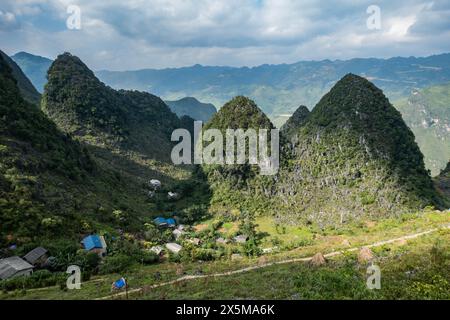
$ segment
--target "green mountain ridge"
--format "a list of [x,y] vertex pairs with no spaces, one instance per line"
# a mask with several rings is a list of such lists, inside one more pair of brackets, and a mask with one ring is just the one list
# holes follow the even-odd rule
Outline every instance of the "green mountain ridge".
[[[104,136],[116,132],[105,130],[101,125],[97,127],[99,121],[108,117],[104,109],[98,113],[76,113],[77,107],[95,106],[82,103],[103,100],[115,102],[115,98],[120,97],[126,104],[127,117],[125,124],[150,124],[157,126],[147,130],[159,130],[160,122],[169,123],[173,121],[178,125],[180,121],[161,100],[146,93],[108,91],[88,76],[92,75],[77,58],[67,54],[55,63],[55,74],[49,74],[50,83],[46,88],[52,92],[57,85],[60,95],[56,94],[64,110],[58,110],[56,119],[67,128],[72,128],[71,120],[81,130],[64,132],[37,107],[23,100],[9,66],[0,58],[0,212],[0,245],[32,243],[46,239],[70,241],[77,244],[81,235],[96,232],[106,232],[117,233],[119,229],[131,232],[142,232],[142,226],[162,210],[157,203],[149,201],[147,182],[151,179],[158,179],[163,182],[164,189],[177,190],[191,175],[190,170],[179,168],[155,160],[151,154],[154,149],[148,150],[149,154],[141,154],[133,150],[137,143],[133,136],[138,128],[130,128],[127,144],[118,146],[124,149],[117,150],[105,142]],[[150,143],[159,144],[155,148],[169,147],[170,142],[162,134],[140,144],[143,150]],[[73,93],[70,89],[78,90],[79,81],[97,85],[99,96],[90,90]],[[46,106],[54,108],[48,104],[56,96],[45,91]],[[82,136],[83,131],[98,134],[98,136]],[[85,121],[88,125],[81,124],[79,116]],[[104,92],[111,92],[110,97]]]
[[308,117],[310,113],[309,109],[305,106],[300,106],[294,113],[286,122],[280,129],[281,133],[288,137],[292,135],[292,133],[306,122]]
[[[250,96],[270,118],[276,127],[280,128],[297,108],[299,103],[314,107],[320,99],[341,77],[350,72],[363,76],[378,86],[401,112],[408,126],[413,130],[420,148],[425,157],[425,165],[435,177],[445,166],[449,156],[448,137],[449,131],[445,132],[444,123],[448,123],[447,107],[449,99],[448,90],[440,93],[432,87],[439,88],[450,81],[450,54],[441,54],[422,58],[411,57],[407,58],[400,57],[388,59],[353,59],[345,61],[305,61],[292,64],[274,65],[264,65],[252,68],[208,67],[198,65],[191,67],[156,70],[149,69],[119,72],[101,71],[96,72],[97,77],[112,87],[119,89],[149,90],[167,100],[172,100],[187,96],[194,96],[203,101],[221,105],[238,95]],[[38,89],[45,84],[47,70],[52,60],[21,52],[12,57],[30,78]],[[192,111],[190,103],[188,110],[185,106],[180,110],[172,109],[179,116],[188,115],[195,119],[206,119],[202,109],[198,104],[199,110]],[[423,128],[422,122],[432,123],[434,119],[439,119],[440,122]],[[411,92],[421,92],[423,103],[418,100]],[[431,107],[426,116],[421,114],[425,109],[429,109],[431,104],[442,107]],[[187,105],[185,99],[181,99],[182,105]],[[41,74],[38,80],[34,80],[37,74]]]
[[423,156],[414,140],[414,135],[404,122],[400,114],[389,102],[380,89],[362,77],[350,74],[339,81],[321,100],[298,130],[297,142],[292,148],[293,156],[287,170],[282,172],[280,187],[282,194],[287,194],[284,203],[288,203],[294,216],[299,215],[308,220],[317,220],[323,223],[333,223],[346,221],[365,216],[373,218],[396,215],[402,212],[418,210],[428,205],[442,205],[443,201],[436,192],[431,179],[424,167]]
[[170,136],[173,130],[181,126],[180,120],[161,99],[148,93],[122,90],[116,91],[108,87],[99,81],[91,70],[76,57],[66,53],[58,57],[49,69],[48,80],[42,99],[42,110],[64,131],[91,145],[134,152],[162,161],[169,161],[172,144],[170,140]]
[[[70,233],[82,228],[82,212],[86,209],[81,201],[86,201],[93,196],[88,194],[93,191],[98,191],[94,186],[95,177],[100,176],[98,168],[85,148],[58,130],[55,124],[48,120],[44,114],[35,106],[25,101],[21,96],[11,70],[4,60],[0,55],[0,212],[0,223],[1,233],[0,242],[6,241],[5,237],[10,236],[14,239],[21,241],[37,236],[56,235],[65,235],[70,237]],[[101,198],[101,191],[95,196]]]
[[187,115],[195,120],[200,121],[206,122],[211,119],[212,116],[218,112],[213,104],[206,103],[202,103],[195,98],[191,97],[187,97],[179,100],[173,101],[164,101],[171,109],[175,113],[180,117]]
[[[2,170],[0,185],[7,201],[1,203],[11,215],[4,215],[5,232],[15,232],[14,237],[28,237],[32,234],[57,234],[63,232],[70,236],[103,228],[110,230],[120,228],[139,230],[137,223],[150,220],[158,212],[191,205],[195,198],[182,200],[180,204],[159,204],[148,199],[145,185],[150,178],[157,178],[172,189],[191,178],[191,168],[173,166],[169,162],[171,148],[170,133],[177,128],[186,128],[192,132],[193,119],[185,115],[180,120],[160,98],[147,93],[112,89],[98,80],[93,72],[77,57],[65,52],[56,59],[50,68],[41,106],[45,114],[22,100],[14,79],[6,67],[2,69],[2,98],[4,129],[1,136]],[[341,79],[310,113],[302,105],[288,123],[281,135],[281,168],[276,176],[261,176],[257,165],[204,165],[200,168],[211,190],[202,195],[211,213],[227,215],[245,211],[261,215],[273,214],[279,223],[318,223],[322,225],[358,220],[362,217],[383,218],[420,209],[428,205],[443,206],[443,202],[424,167],[423,157],[414,140],[414,135],[380,89],[362,77],[350,74]],[[204,129],[249,129],[271,129],[275,126],[254,101],[238,95],[222,107],[210,120]],[[30,225],[14,220],[22,211],[31,217]],[[116,219],[113,212],[126,212],[126,223]],[[22,113],[13,112],[16,102],[23,109]],[[51,131],[42,133],[36,121]],[[27,203],[26,211],[21,205]]]
[[438,188],[447,198],[448,199],[450,199],[450,161],[449,161],[445,169],[441,171],[440,175],[436,177],[435,178],[435,182]]
[[40,95],[31,82],[16,63],[16,62],[0,50],[0,55],[3,59],[9,66],[13,75],[14,79],[16,79],[18,87],[20,91],[22,96],[30,103],[38,105],[40,101]]
[[[414,140],[414,135],[404,122],[400,114],[389,102],[381,90],[362,77],[350,74],[339,81],[321,100],[304,121],[300,121],[297,128],[290,128],[291,135],[281,142],[282,160],[279,174],[272,177],[259,176],[250,170],[229,170],[216,165],[212,170],[206,169],[213,192],[213,200],[216,211],[225,214],[234,210],[243,210],[261,214],[269,211],[274,213],[280,223],[314,222],[323,225],[337,224],[366,217],[375,218],[394,216],[404,212],[414,211],[429,205],[443,206],[444,202],[435,189],[433,183],[424,166],[423,156]],[[206,127],[213,128],[238,127],[242,128],[271,126],[270,122],[255,105],[244,98],[238,98],[223,107]],[[257,114],[255,121],[248,121],[250,114]],[[252,106],[241,110],[240,106],[246,104]],[[306,113],[303,106],[298,113]]]
[[[249,164],[248,143],[248,137],[246,140],[246,151],[245,164],[238,164],[222,166],[217,164],[211,165],[202,164],[202,169],[212,190],[211,211],[220,215],[228,215],[231,211],[249,208],[253,208],[256,213],[263,214],[267,214],[268,208],[264,206],[264,202],[258,198],[259,194],[254,192],[254,189],[263,186],[270,188],[274,178],[260,175],[260,169],[258,165]],[[224,138],[223,146],[226,151],[226,129],[253,129],[258,133],[260,129],[274,129],[275,127],[261,109],[256,105],[254,101],[246,97],[241,96],[237,96],[224,105],[212,119],[204,126],[203,130],[216,129],[220,130]],[[209,144],[204,143],[204,148]]]
[[11,59],[14,60],[31,81],[40,94],[44,91],[44,87],[47,82],[46,76],[49,69],[53,61],[50,59],[25,52],[19,52],[12,56],[11,55]]

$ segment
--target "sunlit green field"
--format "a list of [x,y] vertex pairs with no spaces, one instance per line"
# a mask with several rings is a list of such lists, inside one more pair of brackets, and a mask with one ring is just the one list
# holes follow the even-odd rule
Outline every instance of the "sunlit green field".
[[[449,299],[450,233],[448,229],[443,229],[415,239],[397,242],[374,248],[375,263],[381,267],[383,288],[378,291],[371,291],[366,288],[365,283],[367,266],[356,263],[357,251],[330,258],[325,266],[315,268],[304,262],[281,264],[229,276],[192,280],[152,289],[148,286],[173,280],[186,275],[205,275],[240,269],[245,267],[265,264],[293,258],[309,257],[319,252],[325,254],[336,251],[367,245],[384,240],[392,239],[450,225],[450,212],[429,211],[421,214],[403,216],[396,219],[388,219],[377,222],[368,221],[334,230],[316,230],[304,227],[292,227],[277,231],[270,222],[270,218],[256,218],[260,231],[266,234],[262,247],[273,247],[276,238],[279,245],[272,253],[256,258],[244,258],[233,261],[227,257],[213,262],[188,262],[179,264],[166,261],[160,264],[146,266],[136,265],[123,275],[116,274],[92,278],[90,282],[83,283],[81,290],[68,290],[57,287],[29,290],[18,290],[0,294],[0,299],[95,299],[104,297],[120,299],[125,299],[125,295],[113,297],[109,297],[112,282],[125,275],[130,287],[129,299],[350,299],[423,299],[430,298]],[[222,228],[226,232],[234,228],[233,224],[225,224]],[[290,249],[295,243],[299,246]],[[132,290],[145,288],[137,292]],[[204,224],[213,223],[207,220]]]

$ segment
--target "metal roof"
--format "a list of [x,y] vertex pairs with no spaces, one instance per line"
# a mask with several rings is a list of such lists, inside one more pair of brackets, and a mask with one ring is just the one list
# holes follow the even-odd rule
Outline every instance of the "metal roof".
[[15,256],[13,257],[6,258],[0,260],[0,279],[7,279],[11,277],[18,272],[26,270],[34,269],[32,268],[34,267],[27,262],[19,257]]
[[25,260],[30,263],[33,264],[39,259],[43,256],[48,252],[45,248],[41,247],[37,247],[28,253],[23,257],[24,259]]

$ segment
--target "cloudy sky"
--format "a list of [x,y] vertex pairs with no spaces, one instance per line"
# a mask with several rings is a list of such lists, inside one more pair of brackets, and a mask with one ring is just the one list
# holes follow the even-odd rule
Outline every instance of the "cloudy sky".
[[[78,55],[93,69],[125,70],[130,69],[176,67],[197,64],[210,65],[253,66],[263,64],[291,63],[302,60],[343,59],[358,57],[425,56],[450,51],[450,0],[425,1],[417,0],[360,1],[352,0],[321,1],[309,0],[78,0],[0,0],[0,48],[9,54],[24,51],[52,58],[65,51]],[[80,29],[69,29],[67,25],[73,26],[76,20],[72,10],[73,6],[80,9]],[[376,12],[367,9],[375,4],[380,10],[380,28],[377,28]]]

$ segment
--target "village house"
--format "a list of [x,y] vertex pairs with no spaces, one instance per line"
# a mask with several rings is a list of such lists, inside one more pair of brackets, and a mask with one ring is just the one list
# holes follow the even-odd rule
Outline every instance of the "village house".
[[41,247],[37,247],[31,251],[26,254],[23,258],[25,260],[29,263],[34,266],[42,266],[46,261],[48,257],[48,252],[45,248]]
[[217,239],[216,238],[216,243],[219,244],[220,244],[224,245],[228,243],[228,240],[225,239],[221,237]]
[[235,242],[240,243],[246,243],[248,239],[248,236],[244,235],[240,235],[238,236],[237,236],[233,238]]
[[167,243],[166,246],[167,249],[172,252],[176,254],[177,254],[182,250],[182,246],[178,244],[174,243]]
[[95,235],[90,235],[86,237],[82,240],[82,242],[83,246],[86,251],[93,252],[97,253],[100,257],[102,257],[106,256],[107,250],[107,246],[105,240],[103,236]]
[[21,258],[17,256],[6,258],[0,260],[0,280],[4,280],[20,276],[30,276],[33,272],[33,266],[26,261]]
[[194,238],[186,240],[190,243],[191,243],[196,246],[198,246],[201,242],[202,241],[198,238]]
[[153,252],[159,256],[162,256],[163,254],[164,248],[161,246],[155,246],[149,249],[151,250],[149,251]]
[[174,235],[175,239],[177,239],[183,235],[184,233],[185,235],[185,232],[179,229],[174,229],[176,230],[173,230],[172,234]]
[[167,198],[170,200],[175,200],[179,199],[179,194],[174,192],[168,192],[168,194]]
[[153,220],[156,226],[159,227],[169,227],[171,228],[176,226],[176,222],[175,219],[171,218],[166,219],[162,217],[158,217]]
[[151,187],[155,190],[160,189],[162,185],[162,184],[159,180],[153,179],[151,181],[150,179],[149,186]]

